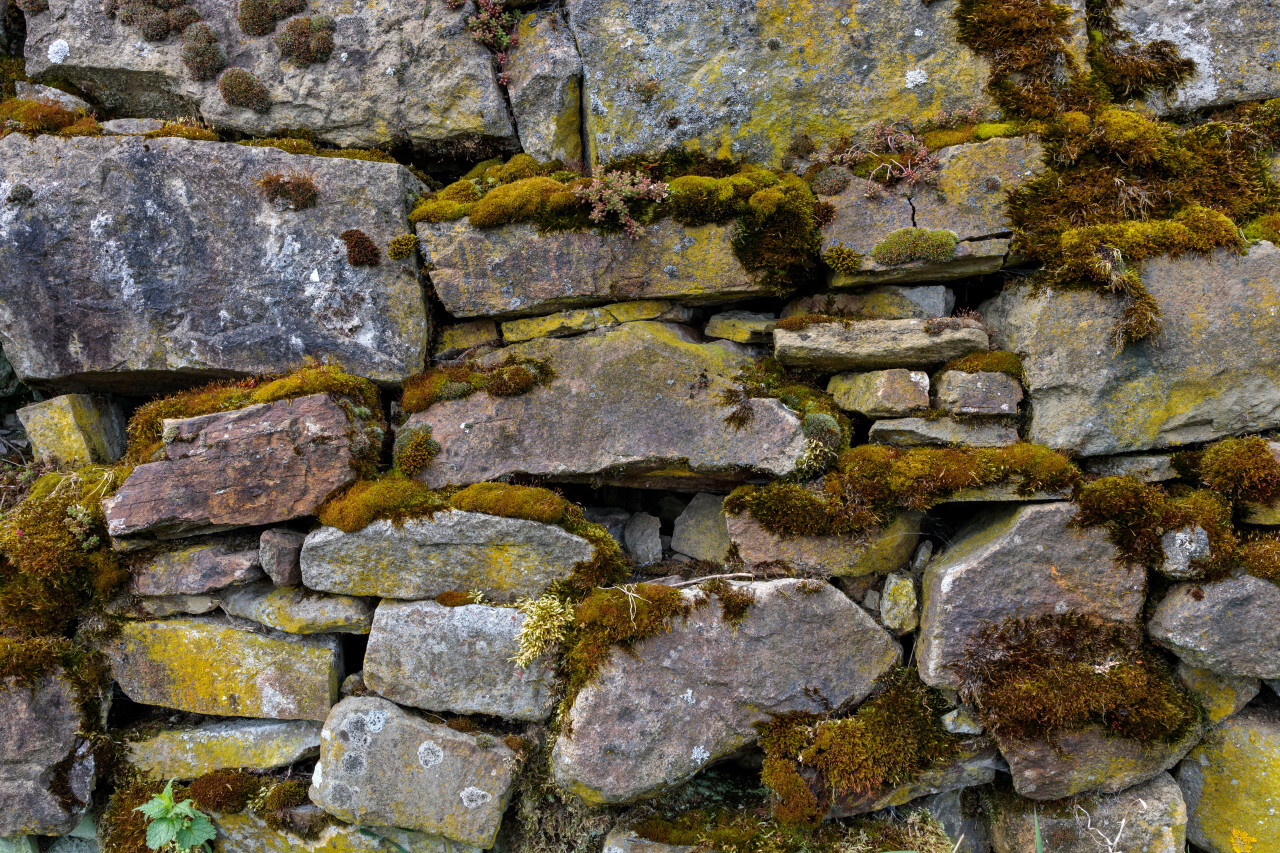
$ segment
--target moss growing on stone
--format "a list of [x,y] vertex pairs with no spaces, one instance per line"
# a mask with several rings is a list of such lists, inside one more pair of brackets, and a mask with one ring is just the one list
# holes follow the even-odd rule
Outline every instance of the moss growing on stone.
[[1266,441],[1258,437],[1224,439],[1211,445],[1200,454],[1198,467],[1202,482],[1210,489],[1232,504],[1249,503],[1271,504],[1280,496],[1280,465]]
[[292,780],[275,784],[268,791],[260,806],[255,810],[269,828],[279,832],[285,832],[292,828],[287,822],[287,814],[290,810],[303,805],[309,801],[308,793],[309,783],[302,780]]
[[[152,853],[146,841],[149,820],[137,809],[164,789],[164,783],[153,781],[132,772],[118,782],[99,819],[98,834],[103,853]],[[185,785],[174,785],[173,794],[178,802],[188,797],[188,791]]]
[[392,472],[375,479],[358,481],[323,504],[318,513],[320,523],[351,533],[361,530],[377,520],[386,519],[398,524],[413,518],[429,518],[436,513],[449,510],[451,506],[443,496],[426,486],[398,472]]
[[71,110],[51,101],[37,100],[11,99],[0,101],[0,134],[6,135],[10,132],[19,132],[32,136],[52,134],[64,137],[93,136],[100,135],[100,127],[92,117],[81,110]]
[[187,27],[183,33],[182,61],[195,81],[213,81],[227,65],[227,56],[213,28],[206,23],[196,22]]
[[[834,441],[825,429],[822,436],[815,436],[824,421],[811,421],[806,436],[812,442],[816,439],[828,449],[834,449],[837,453],[849,446],[852,434],[848,416],[836,406],[830,395],[823,390],[821,377],[786,369],[774,359],[767,358],[750,364],[741,370],[736,378],[737,386],[723,391],[718,400],[720,404],[732,408],[723,421],[735,429],[742,429],[749,425],[754,417],[752,399],[777,399],[803,419],[813,415],[823,415],[834,421],[839,430],[839,437]],[[820,318],[813,322],[849,322],[838,318]],[[778,323],[785,328],[793,328],[788,321],[795,318],[786,318]]]
[[301,66],[327,62],[334,48],[335,23],[331,17],[324,15],[314,15],[308,17],[300,16],[289,19],[274,40],[283,57]]
[[548,524],[559,524],[565,521],[573,504],[548,489],[496,483],[478,483],[469,486],[451,496],[450,502],[456,509],[504,517],[525,519]]
[[262,787],[262,780],[253,774],[233,769],[219,769],[205,774],[192,781],[190,785],[190,795],[200,809],[228,814],[238,813],[244,810]]
[[1280,247],[1280,214],[1271,213],[1259,216],[1248,223],[1243,230],[1244,237],[1252,241],[1266,240]]
[[411,478],[429,466],[441,449],[440,443],[433,438],[431,425],[427,424],[416,424],[403,426],[397,434],[393,450],[393,459],[395,468]]
[[838,245],[829,249],[824,253],[823,258],[827,265],[839,273],[851,274],[858,272],[861,268],[863,257],[860,253],[842,245]]
[[406,379],[403,384],[402,410],[407,413],[423,411],[439,401],[464,398],[481,390],[496,396],[516,396],[531,390],[538,385],[547,385],[556,375],[547,360],[510,355],[498,364],[482,365],[475,362],[437,367]]
[[159,129],[145,133],[143,138],[160,138],[173,137],[199,141],[219,141],[218,134],[210,128],[202,124],[197,119],[178,119],[171,121],[166,121]]
[[1005,351],[978,351],[946,363],[940,372],[955,371],[968,373],[987,372],[1003,373],[1021,382],[1023,375],[1023,366],[1020,358],[1016,353]]
[[102,717],[102,697],[110,694],[111,676],[105,660],[97,649],[60,637],[35,637],[18,640],[0,637],[0,684],[34,689],[45,677],[60,671],[73,688],[81,719],[89,731],[96,730]]
[[109,0],[104,6],[108,14],[114,14],[121,23],[137,28],[146,41],[163,41],[171,34],[183,33],[187,28],[200,20],[200,13],[185,0]]
[[219,91],[225,103],[231,106],[248,109],[264,114],[270,110],[269,92],[254,74],[242,68],[229,68],[221,74],[217,83]]
[[364,232],[358,229],[349,229],[338,235],[346,247],[348,263],[352,266],[377,266],[381,260],[381,251],[375,242]]
[[953,231],[917,228],[904,228],[893,232],[873,247],[871,257],[876,263],[887,266],[899,265],[914,262],[923,262],[929,264],[940,264],[951,260],[954,256],[958,238]]
[[394,260],[400,260],[411,257],[419,245],[419,238],[413,234],[404,234],[391,239],[388,244],[388,257]]
[[314,207],[318,196],[318,191],[312,173],[294,169],[286,172],[275,170],[266,173],[255,182],[269,200],[280,204],[294,211]]
[[270,34],[275,30],[277,23],[303,11],[305,7],[305,0],[240,0],[237,7],[237,22],[241,30],[248,36],[261,36]]
[[1090,31],[1088,56],[1092,79],[1114,100],[1137,99],[1156,92],[1171,97],[1179,85],[1194,76],[1196,66],[1194,62],[1181,56],[1175,44],[1163,39],[1140,44],[1115,20],[1115,13],[1124,0],[1086,0],[1086,19]]

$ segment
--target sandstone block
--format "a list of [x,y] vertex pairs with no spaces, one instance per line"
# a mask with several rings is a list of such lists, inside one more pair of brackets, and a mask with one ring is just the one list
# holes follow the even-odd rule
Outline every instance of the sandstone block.
[[885,580],[880,603],[880,615],[882,624],[898,637],[913,632],[919,626],[919,599],[914,579],[909,575],[891,573]]
[[132,764],[155,778],[189,780],[220,768],[269,769],[286,766],[318,754],[321,722],[301,720],[218,720],[174,728],[166,728],[127,743],[127,755]]
[[123,456],[126,448],[125,419],[119,405],[104,398],[81,394],[69,394],[28,405],[18,410],[18,417],[37,457],[42,461],[73,468],[96,463],[112,464]]
[[899,368],[865,373],[844,373],[833,376],[828,383],[827,390],[841,409],[863,415],[869,418],[888,418],[903,417],[929,408],[929,377],[927,373]]
[[325,812],[310,802],[289,810],[289,826],[320,826],[314,838],[308,840],[291,831],[282,832],[269,827],[265,821],[250,810],[236,814],[215,814],[213,821],[218,830],[218,846],[221,853],[382,853],[398,849],[407,853],[481,853],[478,848],[452,841],[438,835],[386,827],[355,826],[330,822]]
[[276,630],[292,634],[344,633],[354,634],[366,634],[370,632],[376,601],[344,595],[329,595],[317,593],[299,586],[277,587],[269,582],[229,589],[220,595],[222,609],[230,615],[250,620]]
[[780,362],[791,366],[828,371],[875,370],[898,367],[921,368],[944,363],[978,349],[987,349],[988,335],[976,322],[969,320],[952,320],[936,328],[921,320],[869,320],[846,323],[827,323],[815,324],[798,331],[774,329],[775,352]]

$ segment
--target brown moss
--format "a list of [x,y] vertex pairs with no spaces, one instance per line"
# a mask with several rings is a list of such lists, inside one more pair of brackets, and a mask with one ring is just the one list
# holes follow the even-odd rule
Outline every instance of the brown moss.
[[460,607],[470,605],[476,603],[473,593],[449,590],[441,593],[435,597],[435,601],[439,604],[446,607]]
[[1240,546],[1238,552],[1241,564],[1247,573],[1271,582],[1280,585],[1280,538],[1274,535],[1264,535],[1245,542]]
[[571,504],[562,497],[547,489],[489,482],[473,484],[454,494],[450,499],[450,503],[459,510],[482,513],[504,517],[525,519],[550,524],[559,524],[565,520]]
[[381,259],[381,251],[375,242],[364,232],[358,229],[348,229],[338,236],[346,245],[348,263],[352,266],[377,266]]
[[471,362],[465,364],[440,366],[425,373],[409,377],[403,382],[402,410],[407,413],[423,411],[441,400],[460,399],[478,391],[485,391],[496,396],[512,396],[524,393],[539,385],[547,385],[556,375],[547,360],[508,355],[501,363],[487,365]]
[[94,119],[82,111],[68,109],[52,101],[12,99],[0,101],[0,129],[3,133],[20,132],[33,136],[44,134],[55,134],[63,136],[95,136],[100,134],[100,128]]
[[200,809],[228,814],[238,813],[244,810],[253,796],[257,794],[262,786],[262,779],[247,772],[231,769],[219,769],[205,774],[192,781],[190,785],[190,797]]
[[957,371],[968,373],[987,372],[1003,373],[1019,381],[1023,380],[1023,366],[1020,358],[1016,353],[1005,351],[977,351],[946,363],[940,372]]
[[293,169],[286,172],[275,170],[266,173],[255,182],[270,201],[277,202],[291,210],[300,210],[314,207],[318,196],[318,192],[312,172]]
[[302,780],[292,780],[278,783],[271,787],[262,802],[261,806],[255,809],[269,829],[279,832],[297,831],[291,820],[291,811],[309,802],[308,790],[309,783]]
[[187,27],[183,33],[182,61],[195,81],[213,81],[227,65],[227,56],[219,41],[216,31],[206,23],[196,22]]
[[145,133],[143,138],[158,138],[173,137],[201,141],[218,141],[220,136],[212,129],[202,124],[196,119],[178,119],[173,121],[166,121],[159,129]]
[[60,637],[39,637],[17,640],[0,637],[0,685],[35,688],[44,677],[60,671],[74,689],[76,704],[87,731],[95,732],[102,717],[102,697],[110,694],[111,676],[106,662],[98,650]]
[[[99,837],[103,853],[152,853],[146,842],[148,819],[136,809],[164,790],[164,783],[152,781],[135,774],[131,774],[118,783],[116,789],[111,795],[99,819]],[[187,798],[186,786],[175,785],[173,793],[177,801]]]
[[722,578],[716,578],[703,583],[698,587],[704,592],[715,596],[720,604],[722,620],[730,626],[737,627],[746,619],[750,609],[755,603],[755,597],[749,586],[737,586]]
[[224,102],[231,106],[249,109],[259,113],[267,113],[270,108],[270,93],[254,74],[242,68],[234,67],[226,70],[219,76],[217,85]]
[[303,66],[311,64],[327,62],[334,48],[335,23],[331,17],[324,15],[315,15],[307,17],[301,16],[289,19],[274,40],[283,57]]
[[1086,4],[1086,18],[1090,33],[1088,56],[1092,79],[1105,89],[1110,98],[1116,100],[1141,98],[1153,92],[1172,96],[1177,87],[1195,74],[1195,62],[1181,56],[1176,46],[1167,39],[1138,44],[1129,32],[1115,21],[1115,11],[1122,5],[1122,0],[1089,0]]
[[240,0],[237,7],[237,22],[240,28],[246,35],[253,36],[267,35],[274,31],[278,22],[303,11],[305,7],[305,0]]
[[434,513],[451,509],[448,501],[432,489],[397,472],[392,472],[375,479],[358,481],[325,502],[318,511],[320,523],[351,533],[361,530],[376,520],[385,519],[399,525],[408,519],[433,517]]
[[1224,439],[1208,447],[1199,456],[1199,470],[1202,481],[1210,489],[1232,504],[1251,503],[1270,504],[1280,497],[1280,465],[1266,441],[1258,437]]

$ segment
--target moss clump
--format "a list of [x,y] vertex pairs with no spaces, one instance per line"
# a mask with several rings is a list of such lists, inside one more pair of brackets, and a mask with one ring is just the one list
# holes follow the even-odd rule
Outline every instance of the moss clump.
[[1140,626],[1108,622],[1076,614],[1021,619],[1012,618],[985,626],[969,643],[962,661],[955,667],[960,679],[962,697],[974,705],[987,729],[996,737],[1054,741],[1057,734],[1099,724],[1111,734],[1143,742],[1177,742],[1199,723],[1198,709],[1145,642]]
[[572,505],[569,501],[547,489],[495,483],[477,483],[463,489],[452,496],[449,501],[456,509],[504,517],[525,519],[550,524],[559,524],[565,521]]
[[861,268],[863,257],[860,253],[842,245],[837,245],[826,251],[823,258],[827,265],[839,273],[852,274],[858,272]]
[[397,434],[393,450],[394,467],[409,477],[414,476],[429,466],[441,449],[441,445],[432,437],[432,428],[428,423],[403,426]]
[[219,91],[225,103],[231,106],[248,109],[265,114],[270,108],[270,100],[268,91],[255,75],[243,68],[229,68],[222,73],[217,82]]
[[[131,774],[118,783],[100,816],[98,832],[103,853],[152,853],[146,842],[148,819],[136,809],[164,790],[164,783],[151,781],[136,774]],[[185,785],[175,785],[173,792],[175,799],[180,802],[189,796]]]
[[1244,238],[1254,241],[1266,240],[1280,247],[1280,214],[1271,213],[1259,216],[1247,224],[1243,230]]
[[479,201],[482,195],[478,183],[473,180],[464,178],[446,187],[433,196],[425,196],[419,199],[409,217],[412,223],[425,222],[433,223],[456,220],[468,215],[475,203]]
[[298,170],[289,170],[288,172],[272,171],[266,173],[255,182],[269,200],[295,211],[314,207],[318,196],[318,191],[312,173]]
[[564,185],[549,177],[532,177],[494,187],[470,208],[470,223],[477,228],[491,228],[515,222],[532,220],[545,209],[548,200],[557,194],[566,193]]
[[187,27],[183,33],[182,61],[195,81],[205,81],[214,80],[227,65],[227,56],[213,28],[206,23],[196,22]]
[[218,134],[212,129],[201,124],[195,119],[180,119],[172,121],[166,121],[159,130],[149,131],[144,134],[144,138],[158,138],[173,137],[201,141],[219,141]]
[[277,23],[303,11],[305,7],[305,0],[240,0],[237,9],[237,22],[241,30],[248,36],[261,36],[270,34],[275,30]]
[[410,257],[417,249],[419,245],[419,238],[413,234],[404,234],[391,239],[388,244],[388,257],[394,260],[400,260]]
[[987,372],[1003,373],[1021,382],[1023,375],[1023,366],[1020,358],[1016,353],[1005,351],[977,351],[946,363],[940,372],[957,371],[968,373]]
[[852,175],[845,169],[837,167],[827,167],[816,175],[812,183],[812,189],[816,195],[825,196],[835,196],[844,191],[852,181]]
[[246,772],[230,769],[220,769],[205,774],[191,782],[190,795],[200,809],[228,814],[238,813],[244,810],[262,786],[262,780],[258,777]]
[[[752,399],[777,399],[803,419],[819,414],[827,416],[834,421],[840,433],[834,449],[838,451],[849,447],[852,433],[848,417],[834,403],[833,398],[822,389],[822,376],[786,370],[775,359],[769,358],[752,363],[742,370],[736,378],[738,385],[722,392],[718,400],[721,405],[733,407],[723,421],[735,429],[745,429],[754,419]],[[784,328],[804,328],[788,321],[795,318],[787,318],[778,324]],[[837,318],[814,319],[812,315],[804,315],[816,322],[846,322]],[[811,422],[812,426],[817,427],[819,422]]]
[[376,243],[364,232],[358,229],[349,229],[338,235],[346,246],[348,263],[352,266],[377,266],[381,260],[381,252]]
[[413,518],[429,518],[437,512],[448,511],[451,507],[447,500],[430,488],[397,472],[392,472],[376,479],[358,481],[323,504],[318,513],[320,523],[351,533],[361,530],[376,520],[385,519],[397,524]]
[[749,587],[736,586],[723,578],[715,578],[698,586],[702,591],[715,596],[720,604],[722,621],[735,628],[743,623],[756,600],[754,594]]
[[109,0],[104,6],[108,14],[114,14],[122,24],[136,27],[146,41],[164,41],[170,34],[183,33],[189,26],[201,20],[199,12],[185,0]]
[[255,810],[269,828],[277,832],[297,832],[290,818],[291,811],[309,802],[308,790],[310,783],[300,780],[292,780],[278,783],[271,787]]
[[887,266],[899,265],[914,262],[933,264],[945,263],[953,258],[958,240],[957,235],[952,231],[917,228],[904,228],[893,232],[873,247],[871,257],[876,263]]
[[1133,99],[1156,93],[1172,96],[1177,87],[1195,75],[1195,62],[1180,56],[1177,47],[1167,40],[1158,40],[1142,44],[1135,42],[1130,33],[1116,22],[1114,15],[1123,0],[1087,0],[1086,17],[1090,32],[1088,55],[1092,78],[1114,100]]
[[1258,537],[1241,544],[1238,551],[1240,562],[1245,571],[1249,574],[1271,582],[1280,585],[1280,538],[1271,535]]
[[471,593],[450,590],[443,592],[436,596],[434,600],[440,605],[451,608],[465,606],[477,603],[475,595]]
[[79,110],[71,110],[51,101],[15,99],[0,101],[0,128],[6,136],[8,132],[20,132],[31,136],[51,134],[67,137],[100,135],[100,127],[92,117]]
[[847,327],[853,322],[848,318],[818,314],[798,314],[778,320],[776,327],[789,331],[801,331],[815,325],[838,324]]
[[331,17],[323,15],[315,15],[308,17],[295,17],[287,21],[274,40],[283,57],[303,66],[310,64],[327,62],[334,48],[335,23]]
[[1199,470],[1202,481],[1210,489],[1232,504],[1249,503],[1271,504],[1280,496],[1280,465],[1266,441],[1257,437],[1223,439],[1204,450],[1199,459]]
[[425,373],[410,377],[403,382],[402,410],[407,413],[423,411],[439,401],[464,398],[481,390],[496,396],[514,396],[525,393],[536,386],[549,384],[555,374],[548,361],[512,355],[497,364],[483,365],[473,362],[465,364],[437,367]]

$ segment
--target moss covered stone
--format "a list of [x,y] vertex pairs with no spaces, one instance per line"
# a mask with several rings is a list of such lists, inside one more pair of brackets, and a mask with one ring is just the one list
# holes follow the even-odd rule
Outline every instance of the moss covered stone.
[[264,770],[285,766],[314,755],[318,751],[320,723],[315,721],[277,720],[227,720],[204,722],[189,726],[126,733],[125,751],[131,764],[153,778],[190,780],[215,770],[233,768]]
[[1256,708],[1247,710],[1214,728],[1178,768],[1178,779],[1186,797],[1189,819],[1187,837],[1195,844],[1214,853],[1261,853],[1280,844],[1280,828],[1273,815],[1280,804],[1277,780],[1280,776],[1280,720],[1273,709]]

